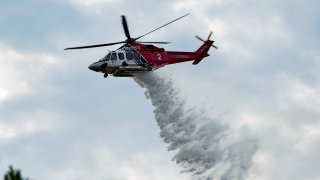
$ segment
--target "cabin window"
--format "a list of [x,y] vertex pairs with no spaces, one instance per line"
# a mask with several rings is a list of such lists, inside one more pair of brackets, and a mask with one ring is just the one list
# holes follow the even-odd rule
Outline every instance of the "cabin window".
[[122,53],[118,53],[118,56],[119,60],[124,60],[124,54]]
[[117,57],[116,53],[112,53],[111,56],[111,60],[116,60],[117,58]]
[[134,59],[136,60],[140,60],[140,54],[138,53],[134,53]]
[[133,54],[128,52],[127,54],[126,52],[126,58],[129,60],[133,60]]

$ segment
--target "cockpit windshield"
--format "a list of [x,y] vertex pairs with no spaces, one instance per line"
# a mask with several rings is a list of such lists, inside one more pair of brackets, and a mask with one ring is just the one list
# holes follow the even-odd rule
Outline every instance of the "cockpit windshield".
[[110,59],[111,53],[108,53],[107,55],[100,60],[98,61],[100,62],[104,61],[108,61]]

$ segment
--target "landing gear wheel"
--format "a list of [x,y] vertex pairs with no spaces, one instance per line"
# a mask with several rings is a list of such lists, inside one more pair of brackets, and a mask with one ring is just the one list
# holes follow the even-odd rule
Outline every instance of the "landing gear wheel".
[[108,74],[106,72],[104,75],[104,78],[107,78],[108,76]]
[[147,69],[148,71],[152,71],[152,67],[148,67]]

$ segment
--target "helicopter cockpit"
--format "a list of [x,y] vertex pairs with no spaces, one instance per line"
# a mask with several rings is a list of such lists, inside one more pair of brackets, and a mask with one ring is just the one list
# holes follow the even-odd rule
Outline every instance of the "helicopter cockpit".
[[[133,55],[131,53],[127,53],[127,58],[126,58],[125,57],[124,53],[122,52],[117,52],[114,51],[110,52],[104,57],[97,62],[102,62],[112,60],[121,60],[130,59],[132,58],[128,58],[129,57]],[[128,55],[129,54],[131,55]]]
[[99,60],[98,62],[109,61],[111,55],[110,51],[106,56]]

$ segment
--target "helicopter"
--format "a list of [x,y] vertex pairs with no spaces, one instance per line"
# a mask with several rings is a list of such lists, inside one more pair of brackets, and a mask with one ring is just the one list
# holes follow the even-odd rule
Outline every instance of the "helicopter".
[[210,40],[212,34],[212,30],[207,38],[208,39],[204,40],[198,36],[195,37],[204,43],[194,52],[167,51],[163,48],[160,48],[152,44],[167,44],[170,42],[150,42],[136,41],[139,39],[184,17],[190,14],[188,13],[161,26],[149,32],[135,38],[132,38],[130,34],[126,18],[123,14],[121,17],[122,23],[125,35],[127,39],[123,41],[103,44],[65,48],[64,50],[92,48],[116,45],[119,44],[125,44],[116,50],[110,52],[105,56],[98,61],[91,64],[88,68],[93,71],[98,72],[104,73],[104,78],[108,77],[109,74],[115,77],[132,77],[136,73],[147,72],[152,71],[158,69],[167,65],[185,62],[189,61],[193,61],[193,65],[197,64],[204,58],[209,56],[208,52],[211,47],[218,49],[218,46],[213,45],[214,41]]

